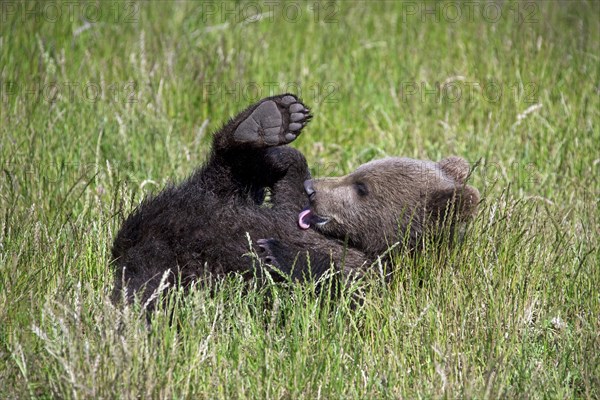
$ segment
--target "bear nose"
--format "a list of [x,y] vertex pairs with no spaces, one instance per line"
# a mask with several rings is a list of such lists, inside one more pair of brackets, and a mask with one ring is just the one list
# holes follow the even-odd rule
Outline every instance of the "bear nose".
[[314,199],[315,191],[313,187],[313,181],[311,180],[306,180],[304,183],[304,188],[309,198],[309,200],[313,200]]

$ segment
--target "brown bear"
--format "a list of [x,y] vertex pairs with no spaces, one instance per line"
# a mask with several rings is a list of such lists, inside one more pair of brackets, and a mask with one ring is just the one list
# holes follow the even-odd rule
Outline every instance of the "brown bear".
[[[438,163],[405,159],[385,159],[368,163],[346,177],[312,180],[304,156],[286,144],[296,139],[311,118],[309,110],[292,93],[262,99],[236,116],[215,133],[209,160],[181,184],[170,186],[154,197],[146,199],[124,222],[114,241],[112,255],[115,272],[114,298],[129,301],[137,294],[145,306],[151,309],[159,292],[178,283],[183,285],[236,272],[247,278],[260,277],[267,271],[275,278],[318,279],[333,266],[342,271],[342,276],[361,274],[389,245],[408,237],[411,247],[416,246],[422,236],[437,230],[442,220],[451,226],[472,216],[478,202],[478,191],[464,183],[469,169],[464,160],[453,156]],[[270,206],[264,204],[266,190],[271,192]],[[264,264],[249,256],[250,250],[258,254]]]

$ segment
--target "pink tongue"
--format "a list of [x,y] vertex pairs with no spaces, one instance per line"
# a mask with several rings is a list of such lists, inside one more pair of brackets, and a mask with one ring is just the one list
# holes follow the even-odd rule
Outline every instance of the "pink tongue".
[[298,223],[300,228],[303,229],[309,229],[310,227],[310,223],[305,221],[306,218],[307,220],[311,213],[311,209],[306,209],[308,210],[303,210],[299,215]]

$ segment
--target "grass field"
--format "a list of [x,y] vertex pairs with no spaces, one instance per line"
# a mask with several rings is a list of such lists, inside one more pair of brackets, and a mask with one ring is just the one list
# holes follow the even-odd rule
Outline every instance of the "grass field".
[[[1,1],[0,19],[0,398],[263,398],[267,399],[490,398],[600,398],[600,6],[598,2],[298,2],[33,2]],[[149,329],[139,307],[117,308],[108,301],[113,282],[108,262],[111,242],[124,216],[147,194],[186,177],[205,159],[213,130],[234,113],[259,98],[285,91],[299,93],[316,116],[294,145],[304,152],[316,176],[341,175],[372,159],[393,155],[437,160],[455,153],[476,165],[470,182],[483,193],[480,212],[459,248],[441,252],[429,247],[422,255],[397,260],[398,273],[390,285],[370,281],[363,307],[352,311],[346,294],[332,302],[314,295],[314,287],[294,285],[269,288],[275,294],[266,308],[264,288],[244,293],[236,276],[221,283],[215,297],[196,289],[183,304],[179,293],[172,294],[175,324],[158,312]]]

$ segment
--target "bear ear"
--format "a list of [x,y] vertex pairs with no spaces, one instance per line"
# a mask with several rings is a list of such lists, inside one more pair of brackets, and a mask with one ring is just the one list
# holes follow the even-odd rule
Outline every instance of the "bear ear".
[[471,219],[476,213],[480,197],[479,191],[474,187],[466,185],[462,185],[457,187],[449,189],[441,189],[433,193],[430,197],[427,206],[431,217],[436,220],[442,222],[458,221],[465,222]]
[[441,170],[447,175],[455,179],[459,183],[465,183],[470,171],[469,165],[466,160],[460,157],[456,156],[452,156],[439,161],[438,164]]

